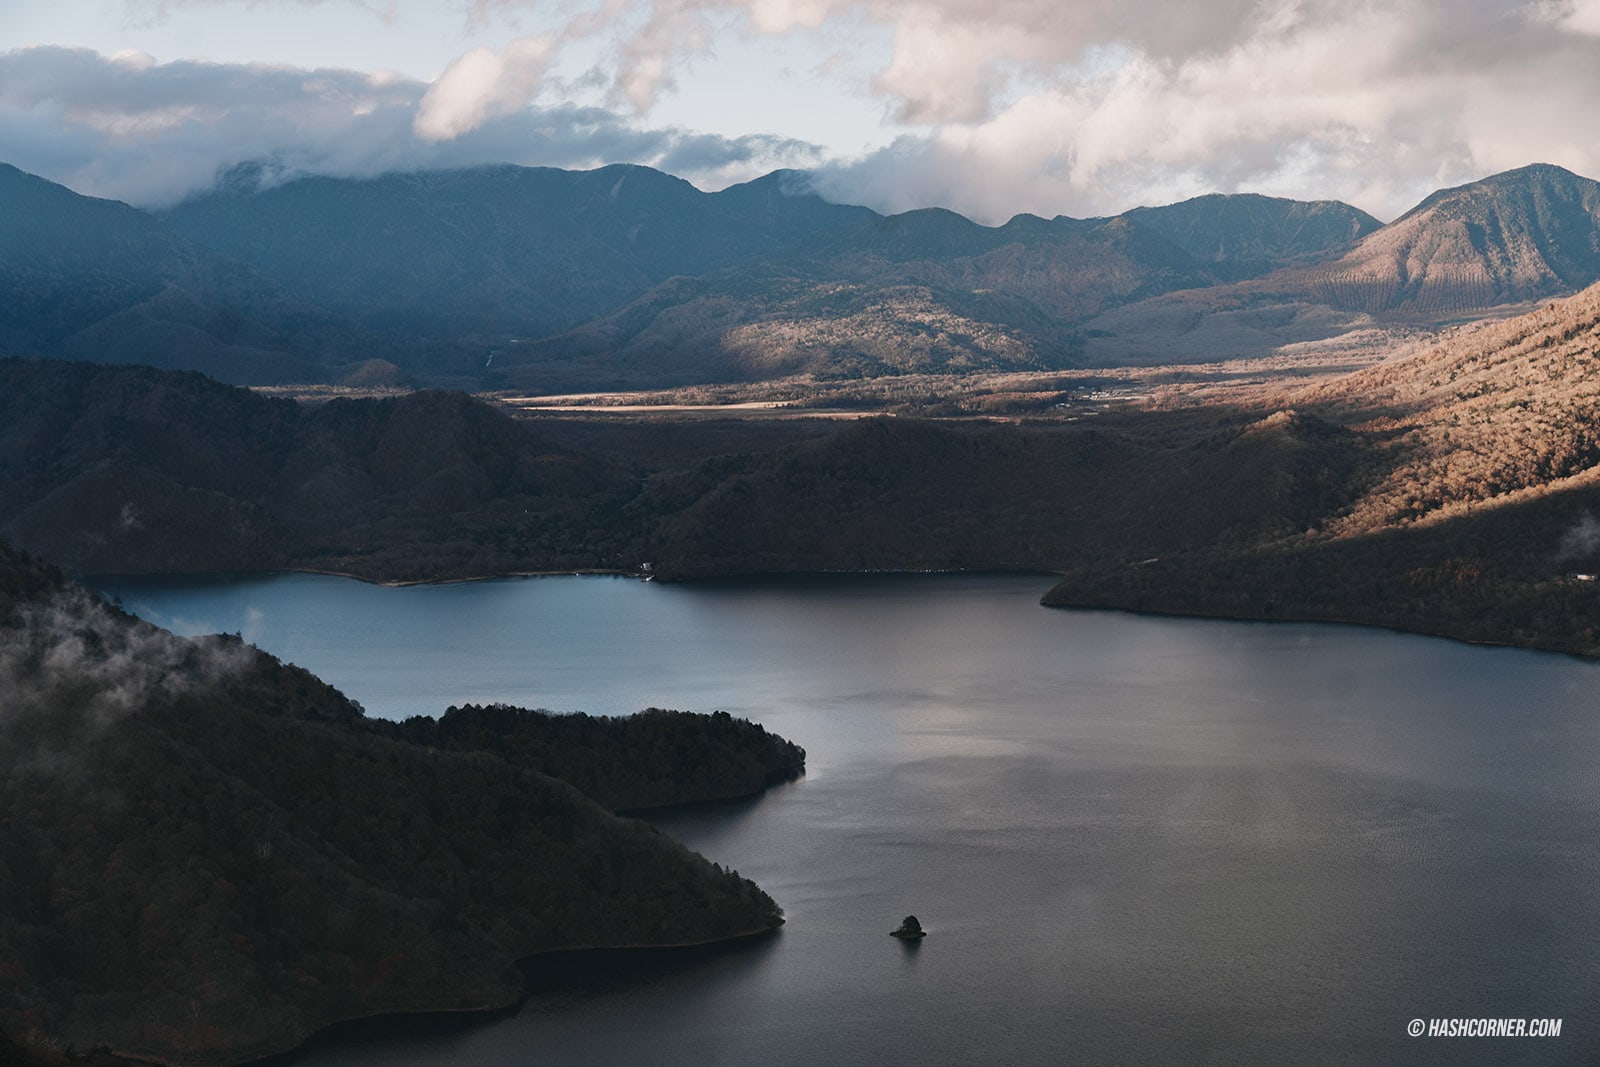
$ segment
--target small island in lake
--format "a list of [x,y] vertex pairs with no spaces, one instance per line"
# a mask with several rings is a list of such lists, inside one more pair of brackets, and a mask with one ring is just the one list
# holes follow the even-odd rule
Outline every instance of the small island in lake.
[[919,939],[926,936],[926,932],[922,927],[918,919],[913,915],[907,915],[900,927],[891,932],[891,936],[903,939]]
[[131,616],[0,541],[0,964],[0,1062],[59,1064],[96,1052],[149,1063],[229,1065],[289,1050],[333,1022],[395,1012],[491,1010],[516,1004],[525,989],[517,961],[550,950],[699,944],[769,932],[783,922],[781,907],[752,882],[692,852],[655,828],[607,809],[748,793],[803,766],[802,749],[732,717],[653,712],[618,721],[562,718],[508,708],[466,709],[401,724],[368,719],[358,705],[315,677],[229,635],[185,639]]

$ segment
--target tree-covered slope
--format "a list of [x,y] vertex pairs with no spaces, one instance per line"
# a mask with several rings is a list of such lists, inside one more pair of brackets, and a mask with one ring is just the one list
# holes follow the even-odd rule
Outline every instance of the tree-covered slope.
[[1122,216],[1160,234],[1229,281],[1255,276],[1296,260],[1337,251],[1381,227],[1381,223],[1369,214],[1337,201],[1301,201],[1250,194],[1210,194],[1171,205],[1135,208]]
[[701,274],[768,252],[807,234],[873,214],[864,208],[830,204],[810,192],[796,176],[783,174],[711,195],[680,179],[644,166],[615,165],[584,172],[505,165],[359,179],[304,177],[277,184],[263,181],[259,168],[241,168],[213,191],[164,212],[162,219],[197,244],[239,257],[301,296],[381,329],[438,336],[473,334],[538,337],[568,329],[612,309],[671,276]]
[[1196,541],[1145,565],[1130,554],[1115,567],[1071,566],[1049,602],[1266,618],[1338,619],[1440,633],[1471,640],[1532,645],[1596,656],[1600,646],[1600,453],[1600,289],[1599,285],[1511,320],[1458,328],[1434,344],[1416,346],[1374,367],[1279,398],[1279,402],[1338,427],[1362,446],[1354,493],[1298,530],[1234,548]]
[[0,353],[60,355],[106,363],[143,363],[175,369],[194,369],[236,383],[322,380],[335,365],[363,358],[362,337],[236,260],[197,246],[152,216],[119,202],[88,197],[0,163]]
[[803,771],[805,750],[751,722],[721,712],[705,715],[651,708],[626,718],[551,713],[498,705],[451,708],[441,718],[416,717],[392,726],[373,723],[374,727],[409,741],[455,751],[488,751],[515,765],[558,776],[614,812],[749,796]]
[[627,482],[616,466],[554,446],[530,426],[458,393],[421,392],[387,400],[341,400],[310,407],[225,386],[197,375],[78,363],[0,360],[0,534],[78,571],[172,571],[346,565],[366,557],[377,577],[406,578],[417,557],[465,576],[531,566],[575,566],[589,512]]
[[571,786],[483,751],[454,751],[382,736],[347,699],[312,676],[228,637],[186,640],[122,614],[39,563],[0,543],[0,810],[0,1027],[11,1046],[46,1056],[99,1049],[163,1063],[231,1064],[289,1048],[334,1021],[393,1011],[482,1009],[514,1003],[522,987],[514,962],[534,952],[575,947],[698,942],[767,930],[782,921],[777,906],[752,883],[723,871],[644,824],[615,817]]

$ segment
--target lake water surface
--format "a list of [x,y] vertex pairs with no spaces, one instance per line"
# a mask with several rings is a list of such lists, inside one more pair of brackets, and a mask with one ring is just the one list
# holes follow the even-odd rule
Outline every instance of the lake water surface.
[[[757,880],[788,911],[780,934],[733,949],[553,960],[536,967],[537,990],[520,1011],[480,1025],[365,1025],[324,1038],[291,1060],[300,1065],[1109,1063],[1600,1063],[1600,663],[1350,627],[1236,623],[1041,609],[1047,578],[1007,576],[846,577],[677,585],[585,576],[386,589],[327,576],[289,576],[101,583],[135,613],[181,632],[234,631],[332,682],[376,715],[436,714],[452,703],[500,701],[564,711],[625,714],[650,705],[745,715],[808,748],[808,776],[752,802],[676,811],[655,821],[692,848]],[[1411,1018],[1563,1018],[1562,1037],[1543,1040],[1408,1038]],[[931,933],[919,947],[886,936],[911,911]]]

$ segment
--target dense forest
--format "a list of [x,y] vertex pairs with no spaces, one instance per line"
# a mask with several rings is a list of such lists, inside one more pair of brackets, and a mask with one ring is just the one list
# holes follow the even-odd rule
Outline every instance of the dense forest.
[[720,711],[707,715],[651,708],[629,717],[596,717],[583,714],[556,714],[501,705],[451,707],[440,719],[416,716],[397,724],[371,721],[368,727],[384,735],[452,751],[487,751],[517,766],[560,777],[613,812],[749,796],[802,773],[805,750],[755,724]]
[[[531,768],[535,765],[613,790],[604,800],[663,802],[749,790],[749,771],[778,755],[790,773],[804,753],[756,727],[721,718],[653,713],[617,733],[580,728],[528,742],[528,712],[458,713],[432,725],[460,743],[436,745],[415,720],[403,730],[366,720],[358,707],[318,679],[229,636],[182,639],[122,613],[32,558],[0,543],[0,769],[0,1051],[46,1062],[95,1050],[162,1063],[225,1064],[283,1051],[335,1021],[387,1012],[485,1009],[514,1003],[521,993],[520,958],[555,949],[697,943],[771,930],[782,921],[780,908],[754,884],[688,851],[647,824],[614,816],[571,784]],[[708,736],[719,746],[708,769],[694,745]],[[506,739],[496,738],[496,715],[509,723]]]
[[76,572],[323,568],[385,578],[458,576],[543,567],[560,568],[616,564],[588,548],[590,526],[605,519],[607,504],[631,485],[626,468],[560,447],[539,432],[459,393],[423,392],[388,400],[345,400],[314,406],[262,396],[191,373],[61,362],[0,360],[0,534]]

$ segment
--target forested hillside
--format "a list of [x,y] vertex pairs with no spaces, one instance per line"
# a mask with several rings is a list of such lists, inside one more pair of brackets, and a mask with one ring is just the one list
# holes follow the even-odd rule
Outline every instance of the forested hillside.
[[201,376],[58,362],[0,360],[0,534],[78,571],[187,571],[312,566],[362,568],[396,578],[517,570],[535,559],[545,568],[596,564],[583,547],[589,519],[629,480],[613,464],[557,447],[526,424],[457,393],[420,392],[389,400],[342,400],[319,406],[303,406],[220,385]]
[[1486,641],[1537,645],[1594,655],[1600,649],[1600,421],[1600,286],[1506,322],[1464,326],[1437,344],[1418,347],[1372,368],[1276,400],[1344,426],[1365,445],[1355,496],[1294,535],[1231,554],[1197,542],[1182,556],[1115,568],[1074,568],[1048,599],[1054,602],[1254,617],[1334,619],[1377,623]]
[[[478,730],[481,743],[448,749],[399,737],[315,677],[228,636],[185,640],[124,614],[0,542],[0,809],[0,1049],[50,1062],[99,1049],[158,1063],[227,1065],[286,1050],[332,1022],[386,1012],[482,1009],[511,1005],[521,993],[517,959],[551,949],[700,942],[768,930],[782,921],[778,906],[753,884],[686,850],[646,824],[614,817],[569,784],[491,754],[493,727]],[[708,780],[694,745],[702,719],[682,715],[618,753],[607,736],[567,737],[543,748],[541,765],[558,772],[568,762],[590,779],[622,782],[647,745],[661,799],[687,799]],[[747,740],[804,758],[779,739],[716,719],[726,753]],[[683,795],[669,795],[677,774],[689,785]]]

